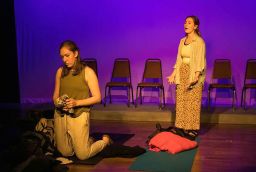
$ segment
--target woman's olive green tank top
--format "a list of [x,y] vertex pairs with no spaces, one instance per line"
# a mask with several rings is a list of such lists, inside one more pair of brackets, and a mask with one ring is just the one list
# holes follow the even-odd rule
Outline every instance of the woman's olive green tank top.
[[[71,71],[67,76],[66,76],[60,79],[60,96],[64,95],[65,94],[69,96],[69,98],[72,98],[77,100],[81,99],[85,99],[89,97],[90,96],[89,92],[89,88],[87,83],[85,80],[85,71],[84,69],[77,75],[73,76]],[[90,111],[90,107],[88,106],[83,106],[79,107],[75,107],[74,110],[74,115],[71,116],[76,117],[77,117],[83,112],[88,112]]]

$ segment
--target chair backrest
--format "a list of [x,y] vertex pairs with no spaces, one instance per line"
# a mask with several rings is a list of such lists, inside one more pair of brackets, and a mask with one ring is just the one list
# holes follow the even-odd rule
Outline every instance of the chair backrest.
[[86,59],[82,59],[86,62],[86,65],[93,69],[97,76],[98,76],[97,61],[95,58],[84,58]]
[[212,79],[228,79],[232,80],[232,72],[231,61],[228,59],[216,59],[214,62],[212,77]]
[[161,83],[163,82],[162,77],[162,71],[161,60],[159,59],[149,59],[151,58],[147,59],[145,65],[143,75],[142,81],[145,81],[147,79],[159,79]]
[[245,73],[245,77],[244,81],[245,83],[247,79],[256,79],[256,59],[248,59],[247,61]]
[[126,79],[124,78],[128,79],[129,82],[131,82],[131,77],[130,62],[128,58],[116,58],[114,62],[113,70],[112,72],[112,76],[111,80],[113,81],[113,79],[118,78],[123,79],[121,78]]

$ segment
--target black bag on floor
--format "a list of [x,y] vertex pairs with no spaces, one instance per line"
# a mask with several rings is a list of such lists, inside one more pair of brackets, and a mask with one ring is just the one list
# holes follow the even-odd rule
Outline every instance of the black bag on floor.
[[[17,143],[4,152],[1,156],[1,163],[3,163],[2,167],[4,167],[5,171],[22,172],[36,171],[39,172],[49,172],[53,171],[60,172],[65,172],[69,169],[60,163],[60,162],[54,159],[53,156],[56,152],[56,150],[52,144],[50,140],[44,133],[40,132],[26,131],[21,137]],[[50,155],[46,155],[47,152]]]
[[156,123],[156,130],[151,133],[148,137],[146,141],[147,146],[148,144],[153,137],[159,133],[165,131],[171,131],[172,127],[164,128],[163,129],[160,123]]

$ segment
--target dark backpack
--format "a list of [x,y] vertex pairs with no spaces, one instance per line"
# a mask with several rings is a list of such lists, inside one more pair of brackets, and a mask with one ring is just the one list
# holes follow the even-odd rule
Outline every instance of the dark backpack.
[[26,149],[28,154],[30,155],[33,154],[44,154],[48,152],[53,154],[56,150],[53,144],[49,138],[45,133],[41,132],[31,131],[26,131],[22,136],[21,144],[27,144],[31,146],[25,146]]
[[[23,134],[22,134],[18,142],[7,150],[1,157],[2,162],[4,167],[4,171],[23,172],[37,171],[38,172],[48,172],[56,171],[61,172],[65,172],[69,169],[65,166],[60,164],[60,162],[56,160],[54,155],[58,155],[57,151],[45,133],[41,132],[27,131]],[[50,153],[50,155],[46,155],[46,153]]]

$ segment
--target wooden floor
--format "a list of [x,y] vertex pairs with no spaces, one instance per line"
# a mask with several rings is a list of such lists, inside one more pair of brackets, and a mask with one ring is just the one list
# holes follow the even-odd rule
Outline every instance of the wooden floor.
[[[199,147],[193,165],[192,172],[215,172],[219,171],[224,172],[233,172],[256,171],[256,153],[255,149],[256,139],[256,125],[209,124],[203,124],[199,135],[200,139]],[[133,146],[137,145],[145,147],[145,141],[147,137],[155,128],[155,122],[133,122],[107,121],[91,120],[91,131],[99,131],[125,133],[133,133],[136,135],[124,144],[126,145]],[[86,165],[69,165],[69,172],[90,172],[94,171],[105,172],[125,172],[129,171],[128,168],[135,159],[133,158],[108,158],[102,160],[100,163],[94,166]],[[169,123],[161,123],[163,127],[167,127]]]
[[[254,107],[245,111],[238,109],[235,113],[229,108],[218,108],[209,113],[203,109],[202,116],[202,123],[199,137],[200,141],[197,153],[192,168],[192,172],[249,172],[256,171],[256,114],[255,108]],[[138,108],[128,108],[124,105],[103,107],[100,105],[94,107],[92,111],[91,132],[131,133],[136,135],[126,142],[125,145],[134,146],[138,145],[145,148],[145,141],[148,135],[154,131],[156,121],[160,121],[163,127],[167,127],[172,124],[172,118],[175,113],[172,108],[168,109],[160,110],[155,106],[141,106]],[[129,167],[136,158],[106,158],[96,165],[69,165],[69,172],[128,172]],[[27,110],[34,109],[35,107],[23,107],[3,104],[0,108],[1,120],[0,125],[2,138],[10,135],[8,131],[6,135],[4,135],[3,128],[8,128],[12,125],[15,126],[16,124],[15,120],[25,117]],[[49,107],[47,106],[40,107],[39,109],[46,109]],[[10,138],[13,138],[15,133],[9,131],[12,133]],[[2,141],[0,147],[6,146]],[[109,118],[107,119],[102,120],[102,116]],[[142,119],[146,121],[135,121]]]

